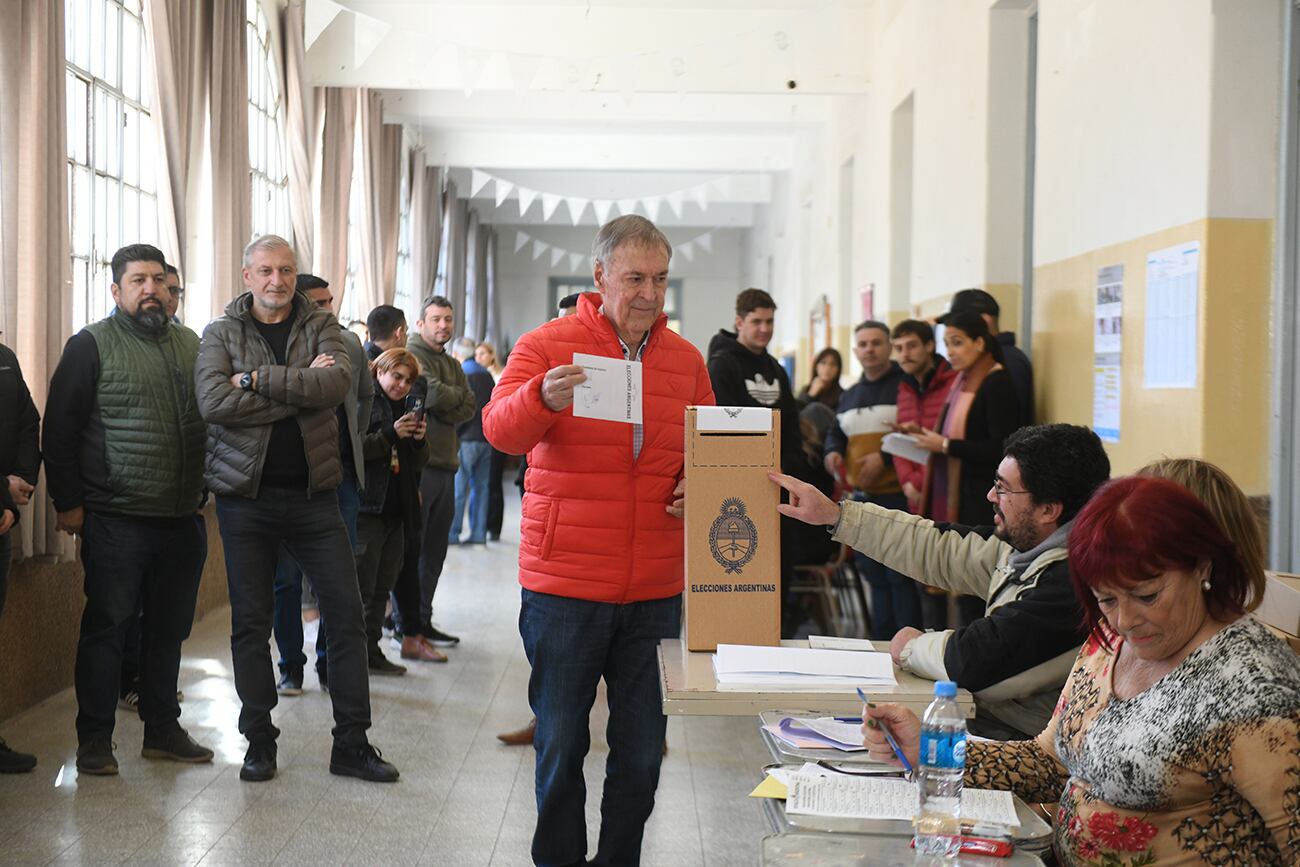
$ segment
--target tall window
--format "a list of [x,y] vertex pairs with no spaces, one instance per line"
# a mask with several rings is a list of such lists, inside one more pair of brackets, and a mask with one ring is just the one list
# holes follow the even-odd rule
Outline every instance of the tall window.
[[157,243],[158,225],[155,180],[156,146],[150,110],[153,76],[141,18],[141,0],[65,0],[66,17],[67,135],[68,179],[74,297],[73,325],[76,329],[107,314],[111,308],[109,259],[120,246],[133,243]]
[[254,237],[266,234],[277,234],[291,241],[287,167],[282,148],[283,104],[278,70],[275,62],[267,20],[259,0],[246,0],[246,34],[248,51],[249,143],[251,186],[251,221]]
[[402,310],[409,310],[414,300],[413,293],[414,274],[412,270],[411,249],[411,191],[410,160],[403,160],[401,188],[399,195],[399,229],[397,249],[397,267],[394,306]]

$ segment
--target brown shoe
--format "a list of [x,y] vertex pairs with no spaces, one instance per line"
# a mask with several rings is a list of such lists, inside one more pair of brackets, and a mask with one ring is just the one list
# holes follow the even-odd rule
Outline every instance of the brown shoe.
[[420,638],[415,636],[405,636],[402,641],[400,656],[403,659],[430,662],[448,662],[447,656],[429,645]]
[[535,731],[537,722],[535,716],[526,726],[518,730],[497,735],[498,740],[507,745],[515,746],[532,745],[534,741]]

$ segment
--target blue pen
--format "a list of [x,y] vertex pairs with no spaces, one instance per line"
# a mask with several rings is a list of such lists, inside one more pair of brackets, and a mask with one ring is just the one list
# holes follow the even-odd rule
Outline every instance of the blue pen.
[[[910,781],[914,774],[914,769],[883,720],[873,719],[874,723],[883,733],[889,745],[904,768],[907,777]],[[864,720],[867,716],[865,706],[869,703],[867,697],[859,686],[856,691],[864,706]]]

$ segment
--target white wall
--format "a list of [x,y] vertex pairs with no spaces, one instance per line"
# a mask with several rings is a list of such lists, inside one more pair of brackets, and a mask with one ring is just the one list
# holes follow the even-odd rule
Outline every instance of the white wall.
[[[734,318],[734,298],[747,284],[743,278],[742,249],[744,229],[715,229],[713,233],[713,248],[711,253],[696,249],[693,261],[678,252],[673,255],[669,276],[682,279],[682,334],[704,352],[712,335],[721,327],[731,328]],[[534,260],[530,243],[515,254],[516,228],[501,224],[497,229],[500,234],[498,254],[498,274],[503,332],[512,340],[552,317],[555,313],[548,308],[549,277],[590,277],[589,263],[581,263],[577,272],[569,270],[568,257],[552,268],[549,252]],[[595,233],[590,227],[524,226],[524,230],[532,237],[567,251],[589,253]],[[671,243],[681,244],[697,236],[702,230],[667,231]]]

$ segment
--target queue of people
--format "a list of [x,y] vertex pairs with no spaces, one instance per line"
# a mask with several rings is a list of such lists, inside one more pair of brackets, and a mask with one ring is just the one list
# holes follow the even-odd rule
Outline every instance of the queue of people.
[[[302,691],[301,585],[309,587],[322,614],[316,672],[334,707],[330,772],[374,782],[396,782],[400,773],[370,741],[370,676],[401,676],[407,669],[384,654],[383,629],[389,619],[405,662],[441,662],[459,639],[433,624],[434,597],[449,545],[484,543],[493,536],[491,480],[496,455],[527,455],[519,543],[520,635],[528,662],[538,821],[530,851],[536,864],[638,864],[666,747],[655,648],[680,632],[683,611],[684,408],[716,403],[781,409],[783,448],[772,482],[784,489],[782,569],[843,544],[871,587],[871,628],[903,670],[971,690],[976,704],[966,782],[1056,804],[1055,845],[1064,863],[1176,862],[1293,864],[1300,856],[1300,662],[1249,614],[1263,597],[1262,532],[1242,491],[1219,469],[1198,460],[1165,460],[1116,480],[1099,437],[1082,425],[1032,423],[1032,373],[986,292],[963,289],[942,319],[945,354],[939,355],[931,323],[864,321],[853,332],[861,379],[845,390],[839,353],[823,351],[799,396],[769,350],[778,304],[762,289],[739,293],[732,331],[719,331],[706,357],[668,327],[663,311],[673,246],[650,220],[629,214],[604,224],[593,245],[595,291],[577,296],[571,310],[519,338],[502,369],[491,346],[453,340],[454,304],[442,295],[426,298],[413,331],[395,306],[371,310],[364,345],[339,326],[328,282],[298,273],[293,247],[275,235],[255,239],[244,252],[244,291],[198,336],[176,320],[163,254],[143,244],[123,248],[112,258],[114,313],[71,338],[51,382],[44,431],[13,354],[0,346],[0,446],[0,608],[14,524],[35,486],[42,453],[59,528],[80,537],[86,596],[76,666],[78,771],[92,776],[117,774],[113,717],[131,658],[146,758],[199,763],[214,757],[183,728],[176,680],[208,548],[202,506],[214,498],[228,578],[239,729],[249,743],[239,777],[261,783],[276,776],[277,698]],[[624,426],[574,415],[574,391],[586,380],[575,351],[641,362],[645,397],[642,423]],[[588,861],[584,760],[590,748],[590,713],[603,679],[609,708],[609,746],[594,859]],[[879,723],[888,723],[903,752],[916,762],[920,723],[908,709],[884,703],[866,707],[863,742],[875,757],[894,760]],[[884,448],[886,433],[907,432],[926,459],[913,462]],[[29,771],[37,760],[0,742],[0,772]],[[268,641],[283,628],[277,676]]]

